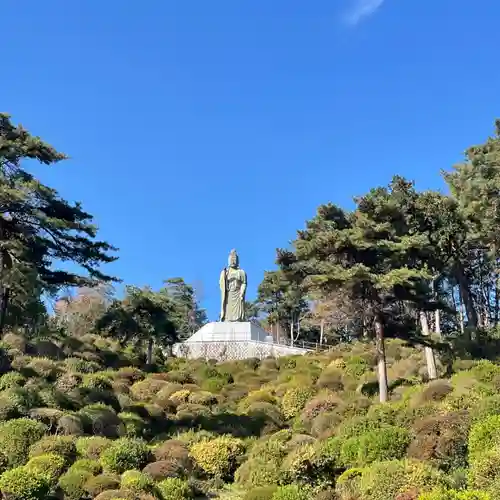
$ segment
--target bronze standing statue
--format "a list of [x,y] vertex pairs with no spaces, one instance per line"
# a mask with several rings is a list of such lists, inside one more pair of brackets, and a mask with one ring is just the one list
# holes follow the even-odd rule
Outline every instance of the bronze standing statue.
[[221,303],[221,308],[220,321],[225,322],[240,322],[245,321],[245,295],[247,284],[247,277],[245,271],[239,268],[239,259],[235,249],[229,254],[228,267],[223,269],[220,275]]

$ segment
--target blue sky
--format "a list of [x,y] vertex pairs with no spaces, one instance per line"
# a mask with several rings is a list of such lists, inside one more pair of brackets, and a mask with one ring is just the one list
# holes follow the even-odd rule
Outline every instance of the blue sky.
[[37,174],[69,199],[82,201],[86,209],[95,215],[103,237],[120,248],[120,260],[108,269],[129,283],[159,287],[163,279],[179,275],[198,286],[212,320],[219,310],[218,276],[233,246],[249,276],[249,295],[252,299],[265,270],[273,267],[275,247],[286,246],[320,203],[331,201],[349,207],[352,197],[389,180],[395,172],[415,180],[420,188],[442,188],[439,172],[460,160],[466,147],[490,134],[499,111],[500,72],[497,37],[500,2],[496,0],[264,0],[144,0],[140,2],[121,0],[28,0],[1,4],[3,45],[0,90],[2,111],[71,156],[71,160],[54,168],[37,168]]

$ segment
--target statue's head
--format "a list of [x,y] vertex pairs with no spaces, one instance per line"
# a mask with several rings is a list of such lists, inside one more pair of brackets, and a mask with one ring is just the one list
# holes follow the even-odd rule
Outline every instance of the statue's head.
[[235,249],[233,249],[230,253],[229,257],[228,262],[229,267],[236,268],[238,268],[239,264],[239,259]]

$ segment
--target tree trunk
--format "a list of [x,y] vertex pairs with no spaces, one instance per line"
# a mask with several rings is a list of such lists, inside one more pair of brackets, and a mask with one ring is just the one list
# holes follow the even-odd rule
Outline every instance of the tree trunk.
[[322,319],[320,323],[320,346],[323,345],[324,333],[324,319]]
[[291,317],[290,332],[290,344],[293,348],[294,344],[294,325],[293,316]]
[[472,295],[469,282],[464,272],[461,264],[458,264],[456,270],[456,276],[459,287],[460,294],[467,316],[468,326],[473,328],[477,328],[478,324],[478,315],[473,302]]
[[[430,346],[424,346],[424,349],[427,367],[429,379],[433,380],[437,378],[437,372],[434,351]],[[429,328],[427,315],[424,311],[420,311],[420,320],[422,332],[423,336],[430,337],[430,333]]]
[[388,389],[387,370],[385,354],[384,335],[384,329],[381,317],[378,314],[375,319],[376,348],[378,364],[378,372],[379,392],[380,402],[386,402],[388,399]]
[[153,356],[154,340],[155,339],[151,338],[148,340],[147,351],[147,358],[146,363],[149,365],[153,364]]

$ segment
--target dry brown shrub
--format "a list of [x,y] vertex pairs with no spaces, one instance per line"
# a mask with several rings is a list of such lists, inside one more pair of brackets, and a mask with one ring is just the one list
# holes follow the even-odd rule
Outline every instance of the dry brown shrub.
[[166,441],[153,451],[153,453],[157,461],[172,460],[180,463],[182,467],[188,467],[192,466],[192,462],[190,458],[188,449],[184,443],[178,440],[171,439]]
[[155,400],[158,394],[169,382],[149,378],[135,383],[131,386],[130,391],[132,395],[137,401],[148,402]]
[[419,402],[420,404],[425,403],[432,401],[441,401],[449,394],[453,391],[453,387],[448,380],[434,380],[427,385],[418,396]]
[[108,490],[101,493],[94,498],[94,500],[113,500],[118,499],[135,500],[136,496],[133,492],[126,490]]
[[335,368],[328,368],[322,372],[319,378],[316,383],[317,387],[321,388],[328,389],[335,392],[341,392],[344,388],[344,384],[342,379],[343,375],[342,371]]
[[319,394],[307,402],[302,412],[301,417],[303,421],[311,421],[320,414],[328,411],[332,411],[343,404],[343,402],[340,396],[334,393],[328,392]]
[[179,477],[183,475],[184,470],[180,463],[175,460],[170,459],[166,460],[162,460],[150,463],[141,471],[148,475],[156,481],[160,481],[167,478],[175,477]]
[[439,466],[445,469],[452,467],[459,467],[465,464],[467,449],[467,442],[468,432],[470,424],[467,412],[461,411],[427,416],[415,421],[412,427],[415,437],[408,449],[408,456],[419,460],[435,462]]

